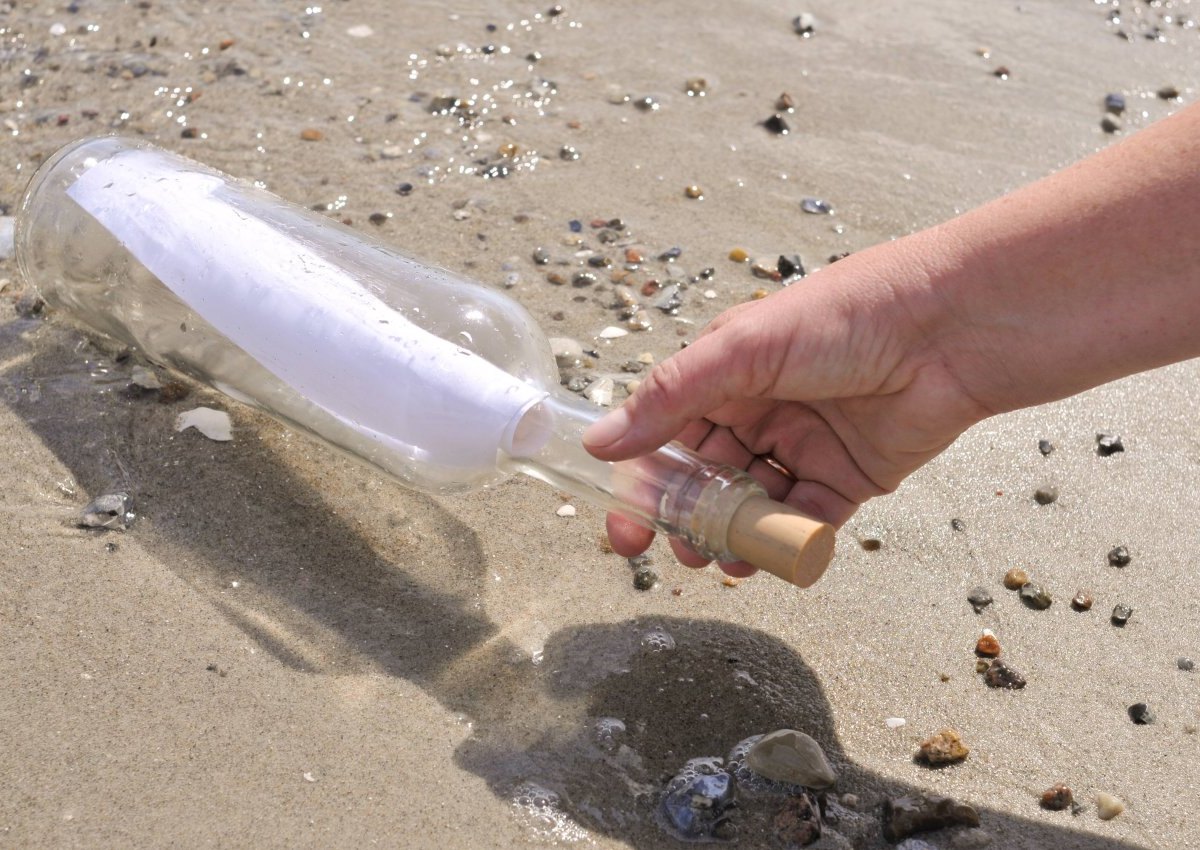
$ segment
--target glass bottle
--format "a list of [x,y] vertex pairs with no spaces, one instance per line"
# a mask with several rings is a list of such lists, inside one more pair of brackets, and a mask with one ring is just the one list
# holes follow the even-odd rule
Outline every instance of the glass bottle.
[[334,221],[197,163],[137,141],[109,136],[81,140],[57,152],[36,171],[20,204],[14,245],[21,271],[47,302],[86,326],[136,348],[150,360],[192,376],[421,490],[450,492],[492,485],[519,471],[657,530],[683,538],[702,554],[718,560],[745,560],[804,587],[817,579],[832,556],[833,530],[767,498],[759,484],[740,470],[712,463],[674,442],[643,458],[611,464],[595,459],[582,447],[581,434],[603,411],[561,389],[548,344],[533,318],[511,298],[443,270],[425,265]]

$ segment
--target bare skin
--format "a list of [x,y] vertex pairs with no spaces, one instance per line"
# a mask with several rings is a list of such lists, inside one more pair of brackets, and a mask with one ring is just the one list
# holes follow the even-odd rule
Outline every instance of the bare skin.
[[[890,492],[907,476],[949,446],[962,432],[988,416],[1059,399],[1127,375],[1200,355],[1200,103],[1072,166],[937,227],[853,255],[801,283],[719,315],[692,345],[657,366],[628,401],[584,433],[585,447],[605,461],[637,457],[674,438],[719,461],[749,470],[773,496],[811,515],[841,526],[865,500]],[[607,526],[614,550],[630,557],[649,546],[653,533],[611,514]],[[704,566],[707,561],[674,539],[676,557],[689,566]],[[722,564],[734,576],[754,572],[747,564]]]

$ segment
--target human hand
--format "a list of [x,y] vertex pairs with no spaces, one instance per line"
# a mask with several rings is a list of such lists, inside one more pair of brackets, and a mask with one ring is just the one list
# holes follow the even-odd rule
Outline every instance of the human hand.
[[[739,305],[718,316],[692,345],[659,364],[626,403],[587,430],[583,443],[593,455],[610,462],[641,456],[674,438],[711,459],[748,470],[771,496],[815,518],[841,526],[866,499],[892,491],[903,478],[948,446],[960,433],[990,412],[971,398],[937,346],[936,323],[940,308],[932,285],[953,254],[927,233],[856,254],[760,301]],[[608,532],[614,551],[628,557],[646,550],[654,534],[616,514],[608,515]],[[672,546],[681,563],[698,568],[709,562],[675,538]],[[720,565],[730,575],[745,576],[755,571],[746,563]]]

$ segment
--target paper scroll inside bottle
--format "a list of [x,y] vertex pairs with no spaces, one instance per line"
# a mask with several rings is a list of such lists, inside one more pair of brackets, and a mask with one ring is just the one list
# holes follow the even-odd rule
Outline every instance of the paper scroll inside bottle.
[[497,453],[533,453],[548,436],[533,416],[520,429],[520,446],[513,442],[523,418],[547,393],[509,374],[473,352],[423,330],[311,247],[243,209],[220,177],[209,172],[180,170],[178,163],[153,150],[135,150],[97,161],[68,190],[68,194],[201,319],[342,426],[401,455],[451,468],[495,467]]

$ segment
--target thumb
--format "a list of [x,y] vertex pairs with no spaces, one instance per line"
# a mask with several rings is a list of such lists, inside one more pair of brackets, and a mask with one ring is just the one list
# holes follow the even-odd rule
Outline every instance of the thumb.
[[583,435],[583,444],[590,453],[603,460],[623,460],[649,453],[675,437],[688,424],[703,417],[732,399],[745,395],[744,377],[739,370],[730,368],[731,362],[738,363],[736,336],[721,329],[701,337],[689,346],[656,366],[623,406],[611,412],[588,428]]

